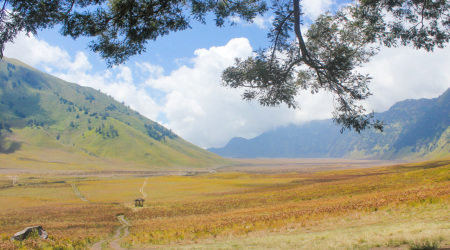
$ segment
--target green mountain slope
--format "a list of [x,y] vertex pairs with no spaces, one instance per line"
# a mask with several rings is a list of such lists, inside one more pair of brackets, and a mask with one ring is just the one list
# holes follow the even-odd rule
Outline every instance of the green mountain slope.
[[384,132],[372,131],[365,131],[360,134],[353,132],[340,133],[339,128],[333,124],[331,120],[315,121],[299,126],[291,125],[267,132],[253,139],[233,138],[225,147],[208,149],[212,152],[229,157],[342,157],[365,158],[394,159],[406,159],[437,158],[450,156],[450,89],[439,97],[432,99],[406,100],[395,104],[387,111],[379,114],[375,117],[387,123]]
[[0,154],[33,155],[38,158],[45,155],[44,151],[54,150],[83,157],[120,160],[126,162],[133,162],[150,166],[165,167],[197,167],[226,164],[227,160],[187,142],[171,131],[145,117],[109,96],[91,88],[69,83],[38,71],[16,60],[4,58],[0,63]]

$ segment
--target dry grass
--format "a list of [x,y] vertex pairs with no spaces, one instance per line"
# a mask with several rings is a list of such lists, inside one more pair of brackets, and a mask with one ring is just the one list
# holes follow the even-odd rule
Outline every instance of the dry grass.
[[[265,179],[270,178],[279,182],[256,186],[247,185],[244,190],[207,194],[201,199],[153,203],[146,208],[126,215],[135,223],[125,242],[131,246],[140,246],[193,243],[211,239],[224,239],[264,231],[282,231],[292,224],[304,226],[313,225],[328,218],[341,218],[356,212],[370,212],[406,204],[413,206],[417,203],[447,202],[450,191],[449,173],[450,165],[446,162],[432,162],[371,169],[363,169],[335,172],[327,172],[316,174],[304,174],[266,175]],[[246,174],[233,174],[236,176],[230,179],[230,174],[203,175],[204,180],[214,178],[219,182],[226,180],[235,181],[244,178]],[[247,183],[251,184],[252,175],[248,175]]]
[[[22,209],[3,211],[0,213],[1,223],[0,235],[3,237],[0,243],[0,249],[14,249],[20,246],[33,249],[43,249],[47,247],[66,249],[86,247],[92,243],[106,237],[113,232],[114,227],[121,225],[116,220],[116,214],[122,212],[123,208],[118,206],[108,205],[60,204],[57,206],[36,206]],[[45,241],[38,239],[28,239],[23,242],[10,242],[9,239],[14,233],[33,225],[42,225],[49,234],[49,240]]]
[[407,162],[379,160],[364,160],[346,159],[342,158],[338,159],[334,158],[319,158],[321,159],[313,158],[254,158],[246,159],[238,158],[240,159],[232,159],[240,164],[233,166],[227,166],[218,168],[219,171],[227,171],[225,172],[235,171],[249,173],[264,173],[268,174],[297,172],[298,173],[312,173],[330,171],[354,169],[367,168],[383,166],[390,166],[392,165]]
[[301,226],[293,224],[283,232],[258,232],[242,237],[200,244],[171,246],[175,249],[298,249],[368,249],[380,247],[396,247],[401,246],[405,248],[427,244],[442,245],[449,244],[450,226],[450,221],[448,221],[449,204],[428,205],[430,204],[410,208],[402,207],[394,209],[385,209],[374,212],[359,212],[351,213],[345,216],[330,218],[320,221],[315,225]]
[[[192,176],[155,176],[151,177],[121,176],[33,176],[17,173],[15,185],[11,175],[0,175],[0,199],[2,206],[0,213],[0,248],[17,248],[21,246],[8,241],[11,235],[27,226],[40,224],[52,235],[49,241],[34,239],[25,241],[22,246],[33,249],[51,247],[74,248],[84,248],[99,240],[112,234],[119,223],[116,219],[116,214],[123,213],[131,223],[130,234],[122,240],[122,245],[134,248],[148,247],[205,248],[225,249],[234,248],[314,248],[318,249],[367,248],[398,245],[421,246],[436,244],[449,244],[450,160],[437,161],[372,168],[358,168],[342,171],[330,171],[315,173],[293,173],[257,174],[230,172],[209,173]],[[141,197],[140,189],[147,178],[144,190],[148,197],[143,208],[133,208],[132,200]],[[78,198],[70,185],[76,184],[80,193],[92,203],[88,203]]]

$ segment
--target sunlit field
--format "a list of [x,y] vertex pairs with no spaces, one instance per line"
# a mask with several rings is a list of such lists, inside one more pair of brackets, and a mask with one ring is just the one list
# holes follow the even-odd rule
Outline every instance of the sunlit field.
[[[0,175],[0,249],[35,249],[58,248],[66,249],[91,248],[98,241],[103,248],[113,248],[113,237],[119,227],[126,228],[128,232],[122,231],[117,241],[120,246],[126,248],[141,248],[258,249],[315,249],[369,248],[401,246],[407,248],[442,247],[450,245],[450,159],[388,166],[386,162],[349,164],[328,159],[304,162],[291,160],[261,160],[245,161],[239,166],[219,168],[214,171],[187,171],[179,175],[117,174],[81,175],[77,174],[49,175],[30,174],[17,172]],[[8,240],[12,235],[26,227],[40,224],[49,234],[49,240],[34,238],[20,242]],[[145,198],[144,207],[134,207],[135,198]],[[122,215],[131,226],[124,226],[117,218]]]

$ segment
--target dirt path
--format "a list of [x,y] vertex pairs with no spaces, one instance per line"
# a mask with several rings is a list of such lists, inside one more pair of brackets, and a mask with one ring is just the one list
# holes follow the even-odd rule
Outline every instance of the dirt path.
[[[120,246],[120,240],[124,237],[126,237],[129,233],[129,227],[131,226],[129,222],[125,219],[124,215],[119,215],[118,214],[117,219],[121,224],[121,226],[117,229],[116,230],[114,236],[98,242],[93,245],[92,245],[91,249],[97,250],[101,250],[103,245],[106,249],[125,249]],[[92,204],[95,203],[88,200],[81,194],[76,185],[76,184],[72,183],[71,185],[77,197],[83,201],[87,202]],[[140,191],[145,199],[147,195],[144,191],[144,189],[147,184],[148,178],[146,178],[140,190]],[[96,203],[94,204],[98,204],[100,203]]]
[[13,186],[14,184],[14,187],[17,183],[18,177],[16,176],[5,176],[9,179],[11,179],[12,183]]
[[[102,245],[106,244],[107,245],[106,249],[126,249],[121,247],[119,242],[122,238],[128,236],[129,232],[128,228],[131,226],[128,221],[124,218],[124,215],[121,215],[117,216],[118,221],[123,225],[117,229],[116,230],[114,236],[96,243],[90,248],[93,250],[100,250],[102,249]],[[123,230],[123,234],[121,234],[122,232]]]
[[143,198],[147,198],[147,195],[144,191],[144,189],[147,184],[148,178],[146,178],[142,186],[139,191],[140,191],[143,197]]
[[92,202],[88,200],[81,194],[76,186],[76,184],[72,183],[71,185],[77,196],[77,197],[86,202],[91,203],[92,203]]
[[[104,245],[106,241],[107,246],[108,244],[107,248],[114,249],[125,249],[120,246],[120,240],[125,237],[129,234],[129,227],[131,226],[129,222],[124,218],[124,215],[121,215],[117,216],[118,221],[122,224],[122,226],[118,228],[115,232],[114,236],[108,239],[99,242],[93,245],[91,249],[97,250],[101,250],[103,245]],[[145,193],[144,188],[146,187],[148,180],[148,178],[146,178],[142,186],[139,190],[142,195],[143,198],[147,198],[147,194]],[[123,230],[123,235],[122,233]]]
[[[128,236],[129,232],[128,228],[131,226],[128,221],[127,222],[123,215],[119,215],[118,214],[117,219],[121,224],[121,226],[117,229],[116,230],[114,236],[113,236],[109,238],[98,242],[93,245],[92,245],[91,249],[97,250],[101,250],[103,245],[107,245],[106,248],[109,249],[125,249],[120,246],[119,242],[122,238]],[[77,197],[83,201],[93,204],[91,203],[94,203],[88,200],[81,194],[76,185],[76,184],[72,183],[71,185]],[[146,193],[142,191],[147,182],[147,178],[140,190],[144,197],[147,197]],[[123,230],[123,235],[122,233]]]

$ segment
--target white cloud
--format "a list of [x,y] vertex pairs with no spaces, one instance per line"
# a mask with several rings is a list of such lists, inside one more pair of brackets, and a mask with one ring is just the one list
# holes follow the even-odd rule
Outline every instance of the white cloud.
[[41,67],[50,74],[56,70],[77,71],[86,71],[91,69],[92,67],[85,53],[81,52],[77,52],[73,61],[67,51],[60,47],[51,45],[45,41],[38,39],[31,35],[27,36],[23,33],[17,36],[13,43],[7,43],[5,51],[5,56],[17,59],[26,63],[34,67]]
[[83,68],[79,70],[72,70],[59,72],[53,74],[56,76],[67,81],[74,82],[83,86],[88,86],[101,91],[110,95],[120,102],[125,102],[125,104],[138,111],[145,116],[153,120],[156,120],[161,111],[159,106],[149,93],[145,90],[145,86],[134,83],[133,72],[131,68],[124,66],[120,66],[112,69],[101,72],[91,73]]
[[258,27],[260,29],[268,29],[268,28],[271,24],[274,17],[272,16],[265,17],[260,15],[257,15],[257,16],[253,18],[251,23],[245,21],[239,17],[238,16],[234,16],[230,17],[230,21],[235,22],[233,23],[241,24],[244,26],[249,26],[254,25]]
[[22,61],[32,66],[36,66],[43,63],[46,64],[50,64],[47,69],[49,70],[53,67],[62,65],[66,65],[70,62],[70,57],[67,51],[56,46],[53,46],[46,42],[38,39],[31,35],[29,37],[22,33],[18,35],[14,42],[15,43],[8,43],[5,50],[4,55],[8,57],[14,58]]
[[423,50],[416,50],[409,47],[401,47],[397,48],[382,48],[379,54],[374,57],[371,62],[364,67],[364,72],[369,73],[373,79],[370,85],[370,89],[373,94],[366,103],[369,109],[381,112],[386,110],[396,102],[407,99],[434,98],[441,94],[450,87],[450,73],[448,69],[450,68],[450,48],[440,49],[436,49],[435,52],[427,52]]
[[252,20],[255,25],[261,29],[266,29],[268,28],[267,23],[271,22],[270,21],[270,19],[267,19],[262,16],[259,15],[257,16]]
[[324,13],[325,12],[330,10],[332,5],[336,3],[332,0],[303,0],[301,1],[302,7],[302,11],[304,12],[305,16],[311,20],[315,20],[319,15]]
[[120,72],[117,76],[119,79],[122,79],[122,81],[128,84],[132,84],[133,82],[133,76],[130,68],[128,67],[120,66],[122,67],[118,67],[118,68]]
[[[326,92],[312,95],[308,92],[301,93],[297,99],[302,109],[293,110],[283,106],[274,108],[262,107],[257,102],[246,102],[241,99],[242,90],[228,89],[220,85],[222,71],[234,63],[234,57],[248,57],[253,51],[247,38],[231,39],[227,45],[195,50],[192,58],[185,59],[179,68],[165,75],[163,67],[144,62],[105,70],[95,71],[86,52],[77,52],[73,58],[63,49],[51,45],[44,41],[31,37],[19,36],[14,45],[8,45],[4,56],[14,57],[33,66],[38,66],[63,79],[100,90],[127,104],[152,120],[158,120],[187,140],[202,147],[222,147],[233,137],[237,136],[251,138],[276,127],[294,123],[298,124],[309,120],[330,118],[332,109],[332,100]],[[370,87],[374,95],[366,102],[368,107],[378,112],[383,111],[396,102],[409,98],[430,98],[438,96],[450,86],[450,49],[437,50],[433,54],[402,47],[393,49],[384,49],[363,69],[374,78]]]
[[285,125],[289,123],[298,123],[312,117],[317,119],[329,117],[331,109],[323,105],[332,105],[330,101],[324,102],[324,94],[300,96],[299,100],[304,110],[289,109],[285,106],[274,108],[262,107],[256,103],[243,101],[241,97],[242,90],[228,89],[220,85],[222,71],[227,67],[233,65],[235,57],[247,57],[252,53],[252,49],[247,38],[232,39],[226,46],[195,50],[195,57],[191,60],[193,67],[183,66],[164,77],[149,79],[147,85],[166,93],[164,102],[160,103],[168,120],[166,125],[188,140],[202,147],[223,146],[233,137],[238,136],[249,138],[256,136],[263,132],[281,125]]
[[[134,85],[133,72],[129,67],[121,66],[106,70],[95,72],[91,72],[93,67],[85,53],[80,51],[77,52],[74,59],[71,58],[67,51],[57,46],[53,46],[46,42],[38,39],[32,36],[19,35],[15,40],[15,44],[7,44],[5,52],[5,56],[15,58],[35,67],[41,68],[55,76],[70,82],[74,82],[83,86],[88,86],[97,89],[112,96],[119,101],[123,101],[128,105],[151,119],[156,120],[160,112],[160,108],[150,95],[145,91],[144,86]],[[153,74],[162,75],[161,69],[147,64],[143,64],[138,66]]]
[[60,68],[64,69],[66,68],[70,70],[71,71],[87,71],[93,68],[88,59],[88,58],[85,53],[78,51],[76,54],[75,59],[73,63],[69,63],[66,65],[60,65]]
[[136,66],[145,74],[150,74],[149,77],[152,78],[157,78],[163,76],[164,70],[161,66],[155,65],[145,62],[141,63],[136,63]]

